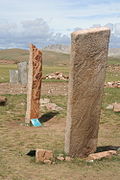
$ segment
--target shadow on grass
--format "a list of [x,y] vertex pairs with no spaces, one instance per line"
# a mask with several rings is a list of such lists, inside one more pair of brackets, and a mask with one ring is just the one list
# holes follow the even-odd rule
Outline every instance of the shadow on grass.
[[39,120],[42,124],[43,123],[48,121],[58,114],[60,113],[58,112],[49,112],[44,114],[39,118]]
[[30,150],[26,155],[33,157],[35,156],[36,152],[36,150]]
[[120,146],[101,146],[97,147],[96,153],[97,152],[101,152],[111,150],[118,150],[120,147]]

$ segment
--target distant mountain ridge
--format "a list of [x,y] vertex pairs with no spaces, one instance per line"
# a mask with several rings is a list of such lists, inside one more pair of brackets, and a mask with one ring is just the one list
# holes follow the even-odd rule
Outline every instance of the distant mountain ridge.
[[[70,54],[70,45],[55,44],[51,45],[49,45],[43,48],[43,50],[50,51],[59,52],[67,54]],[[110,48],[109,51],[108,56],[111,57],[120,57],[120,48]]]
[[109,54],[107,54],[111,57],[119,57],[120,59],[120,48],[110,48],[109,50]]
[[52,44],[54,45],[49,45],[43,48],[43,50],[47,51],[51,51],[58,52],[66,54],[70,54],[70,45],[56,44]]

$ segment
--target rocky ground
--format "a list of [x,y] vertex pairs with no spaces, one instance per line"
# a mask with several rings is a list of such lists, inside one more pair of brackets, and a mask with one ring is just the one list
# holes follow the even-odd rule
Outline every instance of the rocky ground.
[[[42,95],[67,95],[68,83],[66,82],[43,82],[42,85]],[[0,83],[0,94],[26,94],[26,90],[27,90],[26,86],[24,86],[20,84],[16,84],[4,83]]]
[[[41,94],[44,95],[67,95],[68,89],[68,82],[43,82],[42,85],[42,90]],[[26,94],[27,88],[27,87],[20,84],[16,84],[4,83],[0,83],[0,94]],[[120,81],[112,81],[105,83],[105,87],[115,88],[117,88],[115,87],[120,88]]]

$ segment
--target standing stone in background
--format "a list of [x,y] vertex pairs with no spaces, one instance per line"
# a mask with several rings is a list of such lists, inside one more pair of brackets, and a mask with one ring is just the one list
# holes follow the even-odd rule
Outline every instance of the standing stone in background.
[[65,145],[65,152],[74,157],[84,157],[91,153],[95,152],[97,144],[100,115],[101,107],[101,103],[105,77],[106,64],[108,52],[108,47],[110,32],[109,28],[102,27],[104,28],[97,28],[86,30],[78,31],[72,33],[72,37],[71,60],[71,66],[69,86],[68,95],[68,99],[67,120],[66,124]]
[[31,44],[30,47],[30,55],[28,69],[28,78],[27,95],[27,109],[26,114],[25,123],[30,123],[30,120],[33,119],[38,119],[40,115],[39,113],[40,107],[40,101],[41,89],[42,73],[42,52],[35,47],[35,46]]
[[27,83],[27,62],[20,62],[22,63],[18,63],[18,75],[19,81],[22,85],[26,85]]
[[10,79],[10,83],[18,83],[18,70],[9,70]]

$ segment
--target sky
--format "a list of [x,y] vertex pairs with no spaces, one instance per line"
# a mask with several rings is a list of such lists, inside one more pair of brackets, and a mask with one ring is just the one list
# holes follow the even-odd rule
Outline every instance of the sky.
[[81,29],[85,29],[93,27],[106,26],[110,27],[111,31],[111,38],[110,47],[120,47],[120,0],[0,0],[0,48],[27,48],[29,43],[35,43],[39,48],[46,46],[50,44],[70,44],[70,35],[73,31]]

